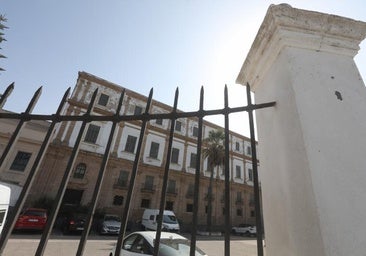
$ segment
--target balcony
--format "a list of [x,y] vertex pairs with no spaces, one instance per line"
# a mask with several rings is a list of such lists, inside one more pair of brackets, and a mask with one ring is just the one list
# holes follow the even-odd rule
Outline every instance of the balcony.
[[192,191],[190,191],[186,193],[186,198],[193,198],[194,196],[194,192]]
[[241,198],[237,198],[235,202],[236,205],[243,205],[244,203],[243,199]]
[[[204,200],[207,201],[208,201],[208,194],[206,193],[204,197]],[[212,194],[211,199],[212,202],[213,200],[214,202],[215,198]]]
[[124,182],[118,182],[114,183],[113,188],[116,189],[126,190],[128,189],[128,185],[129,185],[127,181],[122,181]]
[[141,190],[141,192],[155,192],[156,188],[156,186],[150,183],[142,183]]
[[167,190],[167,194],[176,196],[178,193],[176,188],[169,188],[168,186]]

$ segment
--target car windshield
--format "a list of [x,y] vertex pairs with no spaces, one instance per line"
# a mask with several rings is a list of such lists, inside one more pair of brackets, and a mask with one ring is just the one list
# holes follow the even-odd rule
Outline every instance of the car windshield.
[[163,215],[163,223],[168,223],[173,224],[177,223],[177,220],[175,216],[173,215]]
[[[189,256],[190,252],[190,241],[186,239],[173,239],[167,238],[169,239],[161,239],[160,242],[159,252],[159,256]],[[196,247],[195,256],[201,256],[206,254],[203,251]]]
[[70,215],[71,219],[72,219],[85,221],[86,217],[86,214],[80,213],[75,213],[77,214],[73,214],[71,217]]
[[24,215],[31,216],[47,217],[46,216],[46,212],[44,211],[30,210],[28,210],[24,212]]
[[105,216],[104,220],[107,221],[115,221],[120,222],[120,218],[117,216]]

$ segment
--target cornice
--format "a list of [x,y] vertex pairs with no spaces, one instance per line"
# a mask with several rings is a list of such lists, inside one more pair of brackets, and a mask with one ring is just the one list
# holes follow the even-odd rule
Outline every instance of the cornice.
[[338,16],[293,8],[287,4],[281,4],[279,5],[271,5],[268,10],[266,15],[237,78],[236,83],[244,85],[249,83],[253,91],[263,78],[267,71],[283,48],[290,47],[305,49],[314,51],[345,55],[353,58],[358,52],[360,42],[366,37],[366,23],[364,22]]

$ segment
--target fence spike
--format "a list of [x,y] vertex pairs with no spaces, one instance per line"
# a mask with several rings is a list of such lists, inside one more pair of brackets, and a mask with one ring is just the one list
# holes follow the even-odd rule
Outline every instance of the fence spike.
[[7,98],[12,92],[14,88],[14,82],[12,82],[6,89],[3,94],[0,98],[0,109],[3,105],[3,104]]

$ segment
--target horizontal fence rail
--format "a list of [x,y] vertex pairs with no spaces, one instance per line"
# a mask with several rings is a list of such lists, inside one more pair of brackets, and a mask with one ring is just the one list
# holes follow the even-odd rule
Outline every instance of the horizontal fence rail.
[[[121,214],[122,218],[120,230],[115,251],[116,256],[120,255],[129,215],[131,201],[134,191],[141,153],[146,131],[147,121],[158,119],[167,119],[171,121],[168,139],[167,160],[164,169],[163,181],[161,191],[158,224],[153,255],[158,256],[162,226],[163,214],[165,207],[170,165],[170,160],[174,135],[175,119],[193,117],[198,119],[197,156],[196,162],[193,194],[192,229],[190,249],[190,256],[195,256],[197,226],[198,222],[199,197],[202,147],[203,117],[213,115],[224,115],[225,121],[224,133],[225,159],[229,159],[229,113],[248,112],[251,140],[254,183],[254,197],[257,232],[257,251],[259,256],[263,256],[262,229],[259,187],[257,166],[256,145],[254,129],[253,111],[260,109],[274,106],[275,102],[252,104],[249,84],[246,85],[247,106],[230,108],[229,103],[227,85],[224,90],[224,108],[212,110],[203,110],[204,96],[204,91],[202,86],[200,93],[199,111],[183,112],[177,110],[179,92],[177,87],[174,99],[174,104],[170,113],[156,114],[149,113],[153,95],[153,88],[150,92],[144,113],[137,115],[121,115],[120,111],[125,97],[125,90],[121,93],[115,114],[107,115],[92,115],[98,90],[95,90],[88,105],[83,106],[88,110],[82,115],[62,115],[61,113],[68,100],[70,87],[65,93],[55,114],[47,115],[31,114],[41,94],[42,87],[36,91],[24,113],[18,113],[0,112],[0,122],[4,119],[12,119],[19,120],[18,124],[11,136],[0,158],[0,171],[18,140],[20,132],[26,122],[34,120],[51,121],[50,125],[18,199],[13,210],[9,215],[0,238],[0,255],[2,255],[13,228],[28,195],[43,158],[47,150],[51,136],[57,123],[71,121],[82,122],[59,188],[45,228],[43,232],[35,255],[39,256],[43,255],[64,195],[78,154],[81,141],[85,134],[86,124],[95,121],[103,121],[112,123],[102,161],[99,170],[90,205],[88,209],[85,227],[80,239],[76,255],[83,255],[84,250],[99,197],[117,125],[121,122],[132,121],[141,121],[141,127],[125,205]],[[225,206],[225,256],[230,256],[230,190],[229,161],[225,161],[225,190],[224,194]],[[0,106],[2,106],[15,87],[13,82],[0,97]]]

